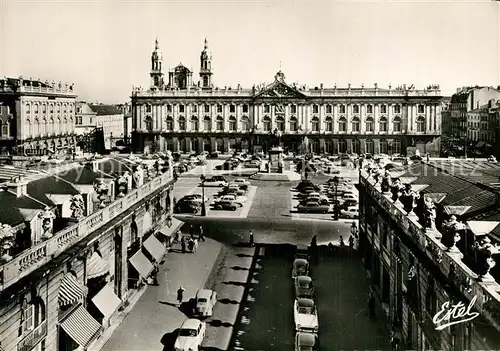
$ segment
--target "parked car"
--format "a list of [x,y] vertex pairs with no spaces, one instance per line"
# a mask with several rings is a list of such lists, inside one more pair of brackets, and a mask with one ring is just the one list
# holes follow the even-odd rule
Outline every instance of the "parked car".
[[330,200],[326,197],[320,197],[322,198],[318,198],[310,199],[308,198],[299,202],[299,205],[305,206],[308,202],[315,202],[319,204],[321,206],[329,206],[330,204]]
[[314,184],[312,181],[308,180],[303,180],[294,188],[299,192],[306,188],[316,188],[319,192],[320,187]]
[[294,314],[295,330],[298,332],[309,332],[318,333],[319,329],[318,317],[316,307],[314,302],[312,299],[304,298],[300,298],[295,300],[294,305]]
[[359,216],[359,208],[354,206],[351,206],[346,209],[342,209],[339,214],[343,217],[354,219],[358,218]]
[[300,276],[295,277],[294,287],[295,293],[295,298],[314,298],[314,288],[311,277],[302,275]]
[[207,157],[212,158],[217,158],[219,157],[219,153],[217,152],[213,152]]
[[304,332],[297,332],[295,338],[295,351],[318,351],[320,350],[319,345],[319,339],[317,334]]
[[217,294],[215,291],[207,289],[200,289],[196,294],[195,299],[195,303],[194,314],[198,316],[205,317],[212,317],[214,305],[217,303]]
[[320,202],[320,200],[327,200],[328,202],[328,197],[319,193],[315,192],[313,193],[309,193],[306,199],[308,201],[313,201]]
[[292,276],[292,278],[296,278],[298,276],[305,276],[309,275],[309,271],[310,267],[308,260],[304,258],[296,258],[293,263]]
[[181,351],[198,351],[205,336],[206,330],[206,323],[202,322],[197,319],[186,319],[182,324],[179,330],[177,338],[174,345],[174,350]]
[[201,205],[204,199],[204,202],[208,202],[208,198],[206,196],[203,200],[201,194],[189,194],[191,195],[186,195],[180,200],[184,200],[193,202],[198,203]]
[[228,194],[219,198],[216,202],[216,203],[219,201],[229,201],[234,203],[240,207],[242,207],[244,204],[246,200],[243,196],[238,196],[234,194]]
[[174,213],[197,213],[200,209],[200,204],[197,203],[189,200],[181,199],[175,204],[174,209]]
[[358,197],[354,194],[349,192],[344,192],[343,197],[344,201],[350,200],[357,201],[358,201]]
[[228,182],[221,176],[213,176],[213,177],[205,179],[204,184],[205,187],[224,187],[228,185]]
[[311,213],[321,213],[325,214],[329,212],[330,210],[330,205],[322,205],[315,201],[309,201],[304,204],[299,204],[297,207],[298,212]]
[[[307,263],[310,259],[308,246],[306,245],[297,245],[296,248],[295,255],[295,259],[305,259]],[[301,275],[309,275],[307,274],[298,274]]]
[[229,194],[234,194],[238,196],[244,196],[246,195],[246,191],[241,189],[238,188],[240,187],[230,187],[228,186],[225,188],[220,192],[219,191],[219,196],[221,196]]
[[257,160],[251,160],[249,161],[245,161],[243,165],[243,167],[248,168],[259,168],[261,164],[261,161]]
[[217,210],[226,210],[237,211],[235,210],[239,207],[235,202],[231,201],[223,200],[225,201],[216,201],[214,204],[214,208]]
[[250,187],[251,183],[248,181],[242,178],[237,178],[231,183],[237,184],[241,188],[245,190],[249,187]]

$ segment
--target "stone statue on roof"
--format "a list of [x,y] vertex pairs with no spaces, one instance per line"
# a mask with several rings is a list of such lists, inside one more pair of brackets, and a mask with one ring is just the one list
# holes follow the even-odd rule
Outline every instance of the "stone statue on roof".
[[71,202],[70,207],[71,212],[72,210],[71,217],[71,218],[75,219],[79,219],[83,217],[84,217],[85,208],[83,196],[79,194],[76,194],[71,197],[70,202]]

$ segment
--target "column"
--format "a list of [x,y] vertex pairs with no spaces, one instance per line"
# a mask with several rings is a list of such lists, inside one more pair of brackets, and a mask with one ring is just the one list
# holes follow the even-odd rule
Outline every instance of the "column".
[[366,116],[367,118],[366,111],[366,105],[365,103],[361,103],[360,106],[360,132],[361,134],[365,134],[366,132]]
[[186,151],[187,153],[191,153],[192,151],[192,139],[191,137],[187,137],[185,138],[186,146]]
[[174,137],[172,138],[173,144],[173,148],[174,152],[179,152],[179,141],[178,137]]
[[427,104],[425,108],[425,114],[426,128],[426,132],[428,132],[432,130],[432,106]]
[[380,133],[380,122],[379,124],[380,119],[379,108],[379,104],[374,104],[373,108],[374,108],[373,112],[374,112],[373,116],[374,126],[374,134],[376,134]]
[[435,116],[434,123],[435,131],[436,131],[440,133],[442,132],[441,129],[442,122],[441,121],[441,105],[439,104],[438,103],[435,107]]
[[333,107],[332,121],[333,123],[332,133],[338,133],[338,104],[334,104]]
[[217,151],[218,151],[220,150],[217,150],[216,139],[215,137],[210,137],[210,152]]
[[348,153],[348,154],[352,152],[352,139],[347,139],[346,142],[346,153]]
[[[223,140],[223,151],[224,153],[228,153],[229,151],[229,139],[228,137],[224,137]],[[218,149],[217,151],[219,151]]]
[[347,134],[352,134],[352,104],[348,103],[350,104],[346,104],[346,112],[347,126]]

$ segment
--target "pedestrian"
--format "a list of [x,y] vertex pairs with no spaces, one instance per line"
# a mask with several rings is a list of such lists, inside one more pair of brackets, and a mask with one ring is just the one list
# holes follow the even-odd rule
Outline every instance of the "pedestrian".
[[359,237],[356,233],[354,236],[354,250],[357,251],[359,247]]
[[194,239],[194,229],[193,225],[190,225],[190,233],[191,239]]
[[190,238],[188,241],[188,248],[189,252],[193,253],[194,251],[194,240]]
[[181,243],[183,236],[182,237],[182,232],[179,230],[176,235],[176,239],[174,240],[178,243]]
[[177,291],[177,297],[178,305],[180,306],[182,304],[183,300],[183,294],[185,290],[181,285]]
[[339,240],[339,245],[340,247],[344,247],[345,245],[344,240],[343,242],[343,237],[341,234]]
[[311,248],[312,250],[316,250],[317,248],[317,237],[318,236],[314,235],[311,241]]
[[392,330],[391,331],[391,344],[392,348],[394,351],[398,351],[399,349],[400,338],[400,334],[398,330],[393,326]]
[[157,262],[155,262],[152,274],[153,285],[158,286],[159,286],[158,279],[159,267]]
[[354,239],[353,235],[350,235],[349,240],[348,238],[349,244],[349,246],[351,250],[354,248]]
[[249,238],[249,243],[250,247],[254,247],[255,243],[254,245],[254,236],[253,231],[250,231]]
[[199,240],[202,241],[206,241],[204,235],[203,227],[200,224],[199,231]]
[[181,240],[181,243],[182,253],[185,253],[186,251],[186,242],[184,236],[183,236]]

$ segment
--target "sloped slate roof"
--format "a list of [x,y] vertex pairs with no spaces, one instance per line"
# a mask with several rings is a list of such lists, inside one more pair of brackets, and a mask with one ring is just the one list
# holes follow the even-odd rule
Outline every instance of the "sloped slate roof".
[[132,173],[131,167],[132,169],[133,164],[128,162],[122,157],[121,162],[115,159],[110,158],[99,163],[99,170],[104,173],[112,177],[117,177],[128,171],[130,173]]
[[120,109],[113,105],[104,105],[98,104],[100,105],[94,105],[90,104],[88,105],[91,109],[91,110],[95,112],[97,116],[114,115],[124,114],[123,113]]
[[48,194],[61,194],[74,195],[79,193],[77,189],[72,185],[66,181],[55,176],[50,176],[44,178],[38,179],[28,183],[27,188],[28,195],[41,202],[50,206],[56,205],[45,195]]
[[43,210],[45,206],[30,198],[25,196],[17,198],[16,195],[6,191],[0,191],[0,223],[4,224],[8,224],[14,226],[24,222],[26,220],[21,213],[21,209],[26,209]]
[[98,173],[94,173],[89,167],[82,166],[59,174],[57,176],[69,182],[74,184],[85,185],[90,185],[94,184],[97,179],[102,178],[107,178],[106,174]]

